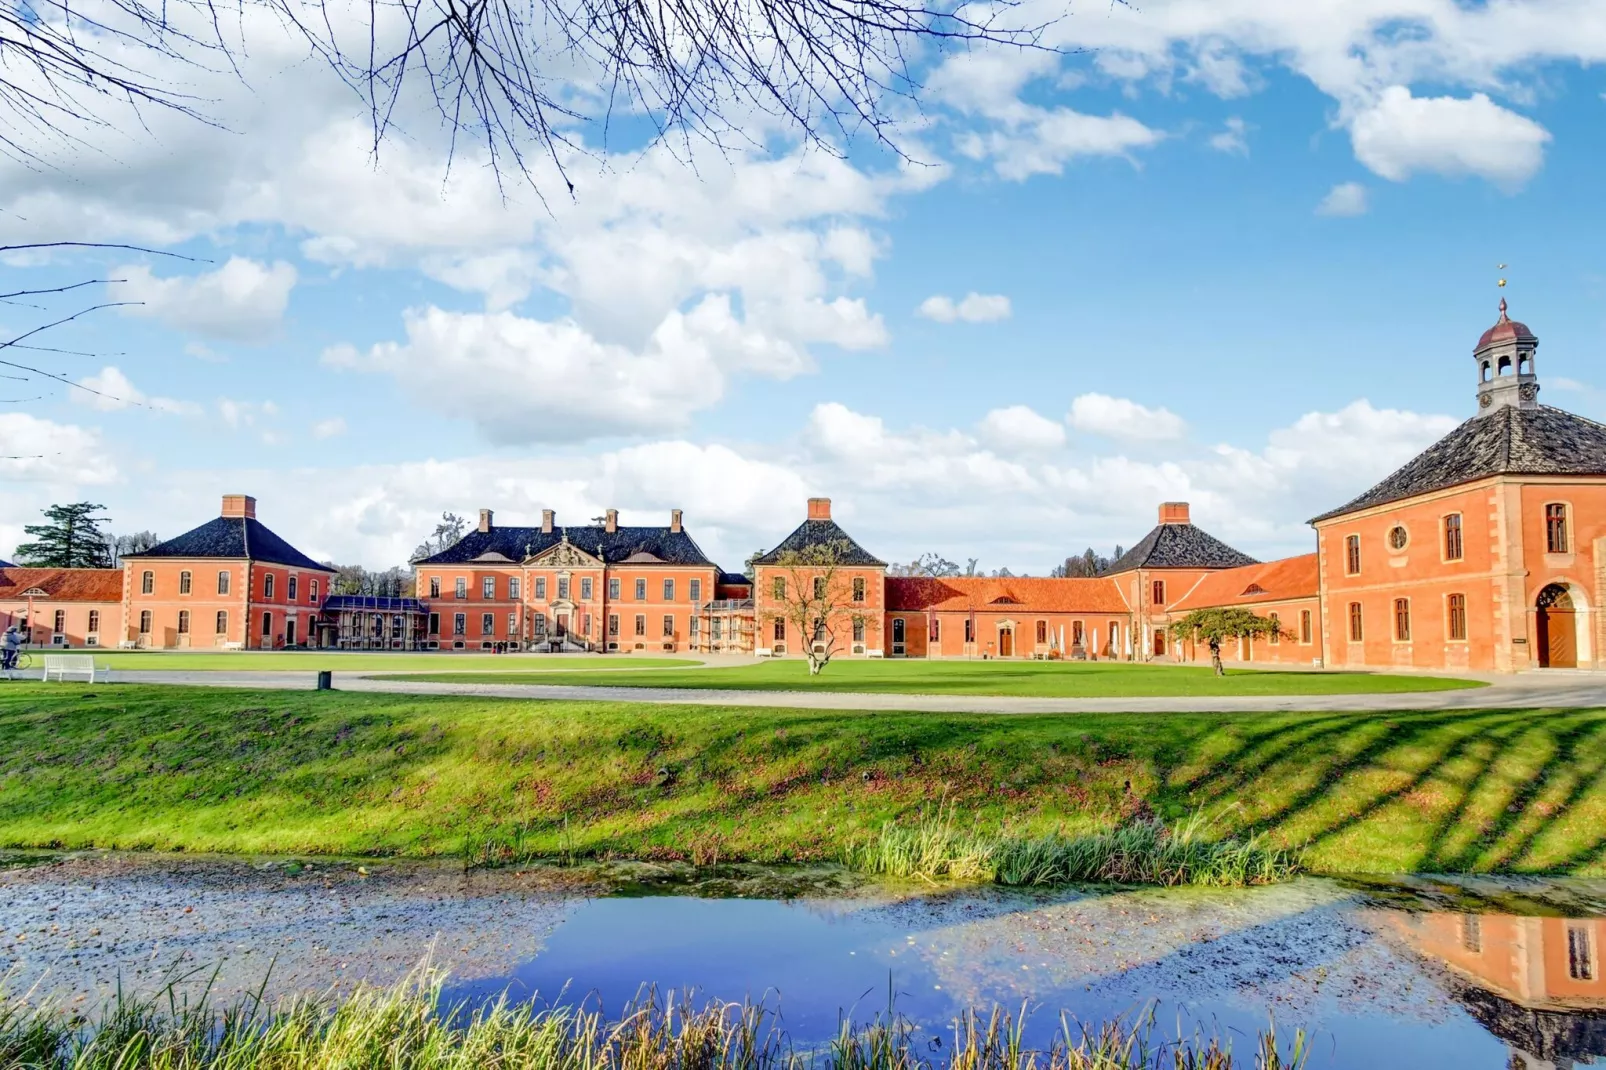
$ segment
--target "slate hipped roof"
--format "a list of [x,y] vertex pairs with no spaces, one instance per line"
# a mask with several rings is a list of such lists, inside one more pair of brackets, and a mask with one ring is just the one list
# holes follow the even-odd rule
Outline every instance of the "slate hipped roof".
[[123,590],[123,573],[121,569],[49,568],[20,567],[12,565],[0,565],[0,600],[23,598],[25,592],[36,588],[43,591],[48,599],[58,601],[116,603],[121,601]]
[[1110,566],[1104,574],[1109,575],[1141,568],[1200,568],[1223,569],[1255,564],[1256,560],[1227,545],[1191,523],[1161,523]]
[[885,567],[885,563],[866,551],[831,519],[807,519],[771,551],[755,559],[755,564],[766,565],[778,564],[784,554],[801,552],[812,547],[835,543],[843,547],[839,564],[854,566]]
[[222,516],[145,551],[122,555],[127,560],[150,558],[198,558],[239,559],[330,572],[334,570],[309,558],[253,517]]
[[1313,518],[1313,524],[1359,511],[1497,475],[1606,475],[1606,425],[1548,406],[1526,409],[1506,405],[1494,411],[1468,420],[1371,489],[1343,506]]
[[639,562],[716,567],[686,531],[672,531],[669,527],[618,527],[610,533],[604,525],[562,526],[545,533],[540,527],[493,526],[487,531],[473,530],[444,551],[412,563],[419,565],[460,564],[483,560],[518,562],[556,546],[566,537],[569,543],[586,554],[599,555],[607,562],[618,563],[643,555]]

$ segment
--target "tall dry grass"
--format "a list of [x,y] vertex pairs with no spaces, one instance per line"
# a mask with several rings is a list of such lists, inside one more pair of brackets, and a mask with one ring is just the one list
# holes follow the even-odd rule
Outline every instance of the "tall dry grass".
[[1207,822],[1200,812],[1172,827],[1152,818],[1138,818],[1101,833],[1021,837],[958,824],[953,807],[938,805],[911,825],[887,822],[878,833],[849,845],[844,863],[862,871],[896,877],[950,878],[1022,886],[1080,882],[1107,882],[1129,884],[1238,886],[1273,883],[1293,877],[1300,870],[1298,855],[1274,846],[1261,837],[1210,839]]
[[1235,1067],[1286,1070],[1303,1066],[1306,1046],[1300,1033],[1284,1051],[1274,1032],[1263,1032],[1243,1059],[1213,1038],[1158,1039],[1152,1016],[1079,1028],[1062,1017],[1058,1037],[1044,1050],[1025,1045],[1026,1012],[965,1013],[955,1020],[946,1053],[936,1060],[922,1054],[913,1023],[893,1012],[864,1024],[844,1023],[833,1041],[814,1047],[795,1046],[764,1007],[648,999],[616,1020],[574,1006],[541,1009],[503,999],[476,1006],[441,1007],[442,974],[423,969],[392,988],[362,988],[339,1000],[296,999],[276,1004],[250,998],[224,1010],[172,998],[118,998],[93,1020],[19,1000],[0,1000],[0,1068],[7,1070],[1140,1070],[1230,1070]]

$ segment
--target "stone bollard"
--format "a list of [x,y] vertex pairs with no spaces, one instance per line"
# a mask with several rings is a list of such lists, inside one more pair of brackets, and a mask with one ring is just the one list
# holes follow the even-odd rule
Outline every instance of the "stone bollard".
[[332,672],[327,670],[317,672],[317,679],[316,690],[332,690]]

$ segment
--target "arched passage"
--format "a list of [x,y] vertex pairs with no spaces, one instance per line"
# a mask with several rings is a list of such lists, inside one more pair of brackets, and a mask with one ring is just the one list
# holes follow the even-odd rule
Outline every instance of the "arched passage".
[[1536,624],[1539,666],[1543,668],[1575,668],[1578,664],[1578,643],[1577,614],[1571,594],[1564,585],[1550,584],[1541,590],[1536,601]]

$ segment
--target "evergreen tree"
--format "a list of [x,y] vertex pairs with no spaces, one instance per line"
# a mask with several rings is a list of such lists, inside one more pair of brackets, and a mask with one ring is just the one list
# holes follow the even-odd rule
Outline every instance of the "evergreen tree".
[[108,537],[101,527],[107,521],[107,517],[95,515],[105,506],[84,502],[65,505],[54,505],[44,509],[47,524],[25,526],[24,532],[34,540],[17,546],[16,553],[19,564],[32,567],[77,568],[110,568],[113,564],[108,545]]

